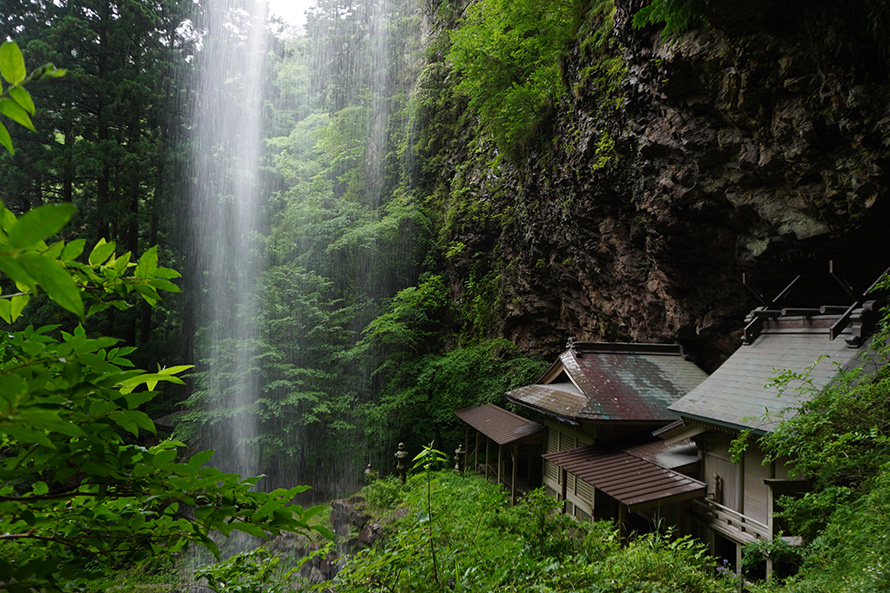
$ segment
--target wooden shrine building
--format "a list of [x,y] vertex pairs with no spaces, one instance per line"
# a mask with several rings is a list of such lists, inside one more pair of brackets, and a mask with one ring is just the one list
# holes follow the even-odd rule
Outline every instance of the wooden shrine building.
[[[470,462],[476,472],[484,474],[486,478],[495,477],[497,483],[509,486],[511,493],[511,504],[515,504],[520,490],[534,488],[540,486],[540,454],[546,431],[546,427],[540,423],[526,419],[492,404],[467,408],[454,413],[467,424],[464,448],[465,454],[465,467],[470,467]],[[526,454],[520,458],[520,445],[526,445]],[[492,442],[496,448],[495,459],[492,463]],[[471,428],[476,433],[471,440]]]

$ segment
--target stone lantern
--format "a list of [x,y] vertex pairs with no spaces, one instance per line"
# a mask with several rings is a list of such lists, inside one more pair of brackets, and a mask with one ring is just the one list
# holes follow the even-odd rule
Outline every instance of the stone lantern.
[[405,444],[401,441],[398,446],[398,450],[395,454],[397,461],[397,469],[400,479],[403,484],[406,482],[406,473],[407,467],[405,461],[409,454],[405,448]]
[[455,464],[453,472],[456,474],[460,474],[460,459],[466,452],[461,444],[455,451],[454,460],[455,458]]

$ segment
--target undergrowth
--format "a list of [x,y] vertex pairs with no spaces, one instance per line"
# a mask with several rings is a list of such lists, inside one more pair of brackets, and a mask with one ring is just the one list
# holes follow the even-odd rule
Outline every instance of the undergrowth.
[[540,491],[532,492],[513,508],[505,491],[481,478],[446,471],[412,476],[404,486],[394,479],[380,480],[366,487],[361,494],[376,512],[391,518],[385,536],[376,546],[364,550],[349,560],[335,582],[318,590],[345,593],[387,592],[394,593],[447,591],[550,592],[587,591],[593,593],[621,593],[628,591],[706,593],[734,592],[735,582],[715,576],[715,562],[700,543],[662,533],[638,535],[623,547],[612,524],[604,522],[577,521],[558,511],[559,502]]

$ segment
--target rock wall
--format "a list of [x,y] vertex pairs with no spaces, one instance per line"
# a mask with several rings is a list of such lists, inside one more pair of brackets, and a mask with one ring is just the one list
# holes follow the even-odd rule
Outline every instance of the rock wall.
[[740,3],[767,7],[761,11],[722,0],[709,2],[706,23],[673,42],[662,39],[658,28],[634,29],[630,20],[643,3],[637,0],[615,0],[614,47],[626,66],[617,108],[603,108],[603,93],[589,78],[590,58],[577,46],[563,68],[570,91],[554,116],[549,136],[521,167],[478,165],[468,176],[478,198],[493,203],[487,216],[453,225],[451,239],[468,247],[448,261],[456,299],[462,298],[463,282],[483,257],[500,272],[494,330],[528,350],[553,355],[570,335],[585,340],[681,341],[697,354],[700,364],[710,370],[736,347],[744,313],[758,304],[740,282],[745,272],[768,297],[778,293],[797,273],[805,275],[787,301],[794,304],[847,304],[850,300],[827,274],[829,260],[857,291],[867,287],[890,263],[888,172],[890,165],[890,87],[887,55],[870,32],[867,15],[842,2]]

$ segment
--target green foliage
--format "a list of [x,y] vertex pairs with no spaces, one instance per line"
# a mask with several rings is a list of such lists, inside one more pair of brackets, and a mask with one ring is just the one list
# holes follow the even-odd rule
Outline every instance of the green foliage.
[[[759,587],[756,591],[811,592],[825,593],[846,591],[869,592],[886,591],[890,585],[886,568],[890,562],[890,546],[886,537],[890,528],[890,468],[886,461],[890,452],[887,411],[890,406],[890,375],[884,365],[887,358],[888,315],[885,310],[880,330],[871,342],[871,353],[864,356],[863,367],[840,373],[828,386],[820,390],[814,387],[807,373],[781,373],[774,382],[778,389],[796,389],[802,404],[783,415],[783,421],[773,432],[761,437],[760,444],[768,454],[768,459],[790,459],[795,476],[810,478],[813,488],[801,497],[783,497],[781,515],[788,523],[790,533],[803,536],[808,544],[787,560],[800,565],[800,572],[785,581]],[[779,542],[772,542],[765,552],[772,557],[787,552]]]
[[396,293],[385,310],[367,325],[363,331],[364,337],[357,347],[359,353],[375,346],[389,357],[402,358],[409,354],[417,355],[429,352],[435,344],[448,304],[448,293],[443,277],[439,275],[427,275],[422,278],[417,286],[408,287]]
[[[533,493],[521,504],[511,508],[507,495],[497,486],[477,476],[459,476],[449,472],[434,474],[430,483],[423,474],[410,477],[401,508],[392,514],[403,518],[395,520],[379,545],[362,551],[348,561],[333,585],[341,593],[384,591],[391,593],[426,592],[442,590],[436,578],[437,571],[447,590],[482,592],[564,592],[625,593],[632,590],[659,593],[729,593],[737,590],[736,582],[713,578],[714,561],[705,554],[704,546],[686,538],[676,539],[664,534],[646,535],[621,546],[613,525],[603,522],[579,522],[555,511],[559,503],[542,492]],[[428,521],[426,494],[430,490],[437,510],[435,521]],[[438,567],[428,551],[432,542],[435,546]]]
[[[96,5],[85,0],[38,4],[7,1],[3,6],[3,36],[13,34],[28,64],[53,63],[66,66],[66,76],[49,84],[28,84],[27,90],[38,107],[30,117],[38,132],[34,133],[21,126],[8,127],[16,151],[13,157],[0,158],[0,201],[18,215],[39,204],[70,203],[78,207],[65,233],[68,240],[83,239],[91,247],[102,238],[132,253],[142,253],[157,244],[159,257],[176,268],[184,267],[184,251],[178,248],[187,220],[181,184],[185,184],[185,105],[193,102],[179,99],[192,91],[183,81],[198,38],[193,28],[183,26],[187,13],[195,17],[194,3],[177,0],[117,0]],[[115,307],[96,315],[90,322],[93,330],[140,347],[132,356],[135,364],[146,367],[157,362],[169,364],[188,356],[181,335],[185,318],[181,307],[187,300],[176,297],[154,308],[145,303],[121,310]],[[54,323],[53,308],[35,303],[28,321],[35,325]],[[51,67],[46,73],[60,73]]]
[[394,476],[387,476],[373,481],[361,490],[361,495],[367,502],[371,509],[380,511],[387,510],[393,510],[403,501],[407,490],[398,477]]
[[[109,569],[128,564],[137,566],[155,557],[175,554],[198,542],[216,553],[217,547],[209,534],[214,530],[226,535],[239,530],[256,536],[311,529],[306,521],[321,508],[305,510],[289,503],[305,486],[265,494],[251,491],[258,478],[245,479],[204,466],[212,451],[178,460],[182,442],[166,440],[147,447],[139,442],[155,433],[155,425],[140,408],[156,396],[159,382],[183,383],[176,375],[190,367],[159,368],[155,373],[135,369],[128,357],[135,348],[118,346],[116,338],[90,337],[80,324],[71,332],[59,331],[56,325],[0,333],[0,537],[4,552],[0,562],[1,578],[9,591],[61,590],[102,578]],[[116,257],[113,244],[100,242],[82,263],[76,260],[83,250],[83,241],[45,243],[67,221],[72,209],[64,206],[46,207],[19,217],[0,209],[0,269],[20,290],[6,296],[10,320],[22,314],[29,294],[40,289],[71,312],[82,313],[81,291],[92,292],[93,308],[104,305],[125,306],[127,293],[138,293],[146,301],[156,303],[159,291],[177,288],[168,281],[177,274],[159,266],[153,249],[133,263],[129,252]]]
[[772,578],[782,578],[791,573],[796,573],[801,564],[803,555],[803,547],[793,545],[780,534],[769,540],[758,540],[744,545],[742,552],[742,574],[754,574],[766,558],[773,562],[773,571]]
[[714,561],[708,556],[705,545],[687,536],[676,539],[656,533],[641,537],[609,558],[609,562],[594,573],[606,582],[605,586],[592,590],[613,593],[637,590],[655,593],[671,593],[676,591],[693,592],[737,591],[737,584],[731,580],[714,578]]
[[384,382],[385,387],[379,400],[372,410],[367,430],[379,438],[384,437],[392,449],[398,441],[403,441],[411,448],[421,447],[432,436],[447,449],[452,449],[461,440],[462,430],[453,412],[464,407],[501,400],[506,391],[534,380],[546,366],[542,361],[520,355],[515,346],[505,340],[494,340],[453,349],[443,353],[431,353],[418,357],[408,358],[396,364],[383,364],[377,370]]
[[633,24],[636,28],[641,28],[650,24],[657,25],[663,23],[662,37],[667,40],[675,40],[692,27],[704,20],[705,14],[705,5],[704,0],[652,0],[650,4],[642,8],[634,15]]
[[217,593],[285,593],[292,591],[299,571],[299,566],[284,571],[280,566],[281,558],[270,554],[263,546],[250,551],[234,555],[222,562],[205,566],[194,571],[193,576],[195,580],[206,582],[206,586]]
[[876,375],[857,369],[840,373],[830,385],[820,390],[814,388],[806,375],[782,374],[776,380],[777,389],[797,389],[802,403],[793,413],[789,412],[777,429],[761,438],[761,445],[768,454],[768,460],[783,458],[792,460],[793,474],[813,479],[813,490],[800,498],[784,500],[785,514],[792,523],[792,532],[812,539],[828,519],[836,506],[852,499],[867,488],[871,479],[877,475],[890,452],[890,421],[886,414],[890,401],[890,377],[885,372]]
[[890,468],[885,464],[874,478],[868,481],[866,494],[846,501],[841,501],[830,511],[830,518],[810,544],[797,553],[804,559],[794,558],[794,563],[800,563],[800,572],[784,580],[780,579],[752,588],[752,593],[877,593],[890,590],[890,542],[887,535],[890,530]]
[[[543,557],[559,557],[573,553],[578,545],[574,519],[562,512],[563,504],[557,498],[546,493],[542,487],[524,495],[520,503],[520,510],[517,514],[518,522],[512,527],[523,536],[528,545],[527,553]],[[586,552],[597,559],[601,559],[606,553],[610,553],[617,549],[618,542],[614,532],[610,527],[602,531]],[[603,528],[608,524],[597,524]]]
[[433,527],[434,516],[432,499],[433,469],[438,469],[440,464],[449,462],[447,456],[442,452],[433,448],[434,442],[424,446],[421,451],[414,457],[412,470],[423,469],[426,481],[425,498],[425,516],[421,518],[420,522],[425,524],[428,530],[427,547],[432,567],[432,575],[439,590],[443,589],[442,576],[440,572],[437,551],[438,545]]
[[[32,131],[36,131],[29,117],[35,114],[35,104],[25,87],[29,83],[38,81],[43,78],[58,78],[65,74],[64,70],[55,68],[53,64],[47,64],[33,71],[28,76],[23,57],[17,43],[10,41],[0,44],[0,74],[7,84],[0,83],[0,113],[8,118]],[[0,145],[4,146],[10,154],[14,154],[12,139],[5,125],[0,120]]]
[[469,103],[482,117],[486,130],[494,136],[499,148],[508,155],[516,155],[519,150],[530,143],[539,127],[551,113],[556,103],[565,91],[560,65],[576,32],[584,3],[572,0],[482,0],[470,5],[460,27],[451,34],[451,46],[448,56],[455,71],[461,74],[456,90],[469,98]]

